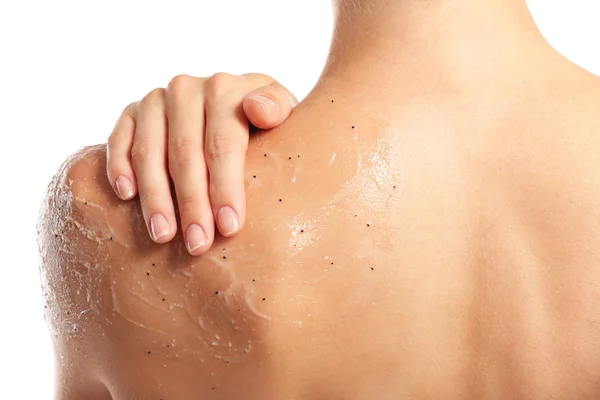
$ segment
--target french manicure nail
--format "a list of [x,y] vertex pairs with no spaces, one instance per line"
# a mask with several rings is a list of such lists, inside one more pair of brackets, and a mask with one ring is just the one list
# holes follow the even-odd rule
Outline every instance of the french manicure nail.
[[134,192],[133,189],[133,185],[129,178],[122,175],[117,178],[115,183],[116,185],[117,191],[120,197],[124,200],[128,199],[133,196]]
[[277,103],[272,99],[268,97],[261,95],[256,95],[249,97],[252,99],[256,101],[264,108],[267,113],[271,114],[275,114],[277,110]]
[[204,231],[200,225],[196,224],[191,224],[186,231],[186,243],[188,251],[191,253],[195,250],[200,247],[206,243],[206,237]]
[[150,228],[152,236],[155,241],[169,233],[169,225],[166,219],[161,213],[156,213],[151,216],[150,222]]
[[225,206],[218,210],[217,215],[217,219],[222,235],[228,236],[237,232],[239,228],[239,224],[237,215],[233,209],[229,206]]

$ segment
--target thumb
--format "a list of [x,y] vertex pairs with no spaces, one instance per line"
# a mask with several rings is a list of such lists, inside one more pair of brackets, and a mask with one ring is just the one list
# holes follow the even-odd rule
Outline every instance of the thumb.
[[265,86],[257,89],[251,92],[244,98],[242,106],[246,116],[250,123],[261,129],[270,129],[278,126],[287,119],[294,107],[298,104],[298,99],[288,90],[276,82],[271,86]]

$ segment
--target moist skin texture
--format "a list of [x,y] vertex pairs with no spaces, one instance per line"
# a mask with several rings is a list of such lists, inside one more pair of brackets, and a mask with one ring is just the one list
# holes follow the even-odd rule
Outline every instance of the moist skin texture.
[[138,200],[120,201],[107,183],[105,145],[84,147],[64,162],[48,187],[37,227],[46,318],[57,350],[58,399],[123,400],[252,399],[501,399],[600,399],[600,85],[597,78],[560,60],[552,60],[557,67],[550,72],[491,83],[477,91],[406,81],[405,90],[391,93],[380,88],[356,87],[337,80],[323,81],[280,128],[251,137],[246,168],[248,216],[246,228],[233,239],[217,238],[211,250],[200,258],[187,255],[180,232],[170,244],[154,244],[147,235]]

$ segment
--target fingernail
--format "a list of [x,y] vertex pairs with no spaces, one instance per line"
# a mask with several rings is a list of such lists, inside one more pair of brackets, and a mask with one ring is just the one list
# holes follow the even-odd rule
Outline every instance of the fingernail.
[[218,210],[217,215],[217,220],[222,234],[226,236],[233,234],[237,231],[239,227],[238,218],[234,210],[230,206],[225,206]]
[[277,110],[277,103],[272,99],[268,97],[261,95],[255,95],[250,97],[252,99],[258,102],[265,110],[268,114],[275,114]]
[[169,225],[166,219],[161,213],[156,213],[151,216],[150,222],[150,227],[152,236],[155,241],[169,233]]
[[133,189],[133,185],[131,181],[125,176],[122,175],[117,178],[115,183],[116,185],[117,191],[121,199],[125,200],[133,196],[134,192]]
[[189,252],[192,253],[192,252],[206,243],[206,238],[203,228],[197,224],[191,224],[186,231],[186,245]]

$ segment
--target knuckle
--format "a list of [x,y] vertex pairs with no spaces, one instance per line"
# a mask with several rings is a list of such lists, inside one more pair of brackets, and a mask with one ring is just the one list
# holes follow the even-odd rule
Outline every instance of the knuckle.
[[169,163],[169,170],[172,175],[177,175],[178,172],[190,164],[195,154],[193,153],[198,153],[194,140],[186,139],[181,138],[175,143],[171,146],[169,146],[169,153],[168,157]]
[[237,78],[236,76],[228,73],[222,72],[218,72],[213,75],[208,79],[207,83],[206,94],[210,97],[220,97],[231,91],[232,87],[236,84]]
[[172,152],[173,156],[177,156],[181,154],[187,154],[193,151],[196,147],[195,141],[188,137],[181,137],[174,141],[174,142],[170,148]]
[[189,165],[190,157],[185,156],[180,158],[174,157],[169,157],[168,164],[168,171],[174,181],[178,181],[183,173]]
[[208,135],[205,152],[207,159],[207,161],[212,162],[223,158],[231,153],[235,146],[235,139],[230,131],[224,130],[217,130],[212,135]]
[[155,88],[144,96],[140,102],[140,104],[145,105],[152,104],[163,101],[165,93],[164,94],[165,90],[164,88]]
[[114,130],[109,136],[107,140],[107,145],[108,149],[110,149],[118,146],[120,142],[120,132],[116,130]]
[[187,91],[196,79],[195,77],[185,74],[179,74],[172,78],[168,84],[167,88],[169,92],[175,93],[175,94]]
[[139,102],[138,101],[134,101],[129,104],[124,108],[123,113],[129,113],[135,110]]
[[143,142],[135,142],[131,150],[131,157],[132,163],[134,167],[139,166],[144,159],[148,157],[149,149],[147,143]]

